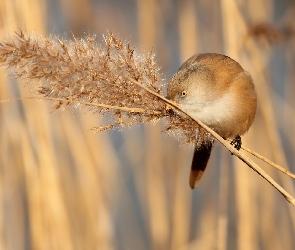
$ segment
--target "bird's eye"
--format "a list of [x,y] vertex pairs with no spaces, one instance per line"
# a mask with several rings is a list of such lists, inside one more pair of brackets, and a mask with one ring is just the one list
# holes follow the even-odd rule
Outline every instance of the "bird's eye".
[[184,89],[181,93],[181,96],[184,97],[187,95],[187,91],[185,90]]

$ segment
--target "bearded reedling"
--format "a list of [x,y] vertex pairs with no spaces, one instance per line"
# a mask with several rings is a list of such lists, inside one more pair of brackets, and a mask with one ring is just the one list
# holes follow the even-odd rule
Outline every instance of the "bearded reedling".
[[[253,82],[251,76],[234,60],[226,56],[219,54],[198,54],[191,57],[184,63],[173,77],[168,86],[167,95],[168,99],[174,101],[181,108],[193,117],[201,121],[211,128],[221,136],[226,139],[228,138],[233,139],[232,144],[239,150],[242,144],[240,136],[247,132],[254,120],[256,112],[257,102],[257,98]],[[195,147],[191,168],[189,183],[192,189],[196,188],[203,174],[210,156],[213,145],[213,142],[204,140],[199,146]]]

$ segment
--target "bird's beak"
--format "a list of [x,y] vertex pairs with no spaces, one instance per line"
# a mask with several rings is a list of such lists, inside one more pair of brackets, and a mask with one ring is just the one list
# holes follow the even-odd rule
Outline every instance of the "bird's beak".
[[166,108],[165,108],[167,112],[171,112],[171,111],[173,108],[168,104],[166,104]]

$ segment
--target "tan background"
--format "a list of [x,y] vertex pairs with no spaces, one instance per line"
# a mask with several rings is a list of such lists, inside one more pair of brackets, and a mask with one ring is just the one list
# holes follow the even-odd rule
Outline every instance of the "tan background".
[[[161,124],[138,126],[127,129],[94,134],[88,130],[104,122],[97,114],[86,113],[82,110],[69,110],[62,112],[51,113],[50,102],[32,101],[0,103],[0,249],[140,249],[285,249],[295,249],[295,208],[288,204],[281,195],[264,180],[217,143],[214,149],[207,169],[199,187],[192,192],[188,185],[188,174],[192,153],[190,148],[161,133]],[[253,77],[259,97],[257,117],[250,131],[243,139],[243,144],[294,172],[295,137],[294,133],[295,81],[294,68],[295,49],[294,32],[294,1],[258,0],[239,1],[231,0],[210,1],[176,0],[123,0],[119,1],[61,0],[1,0],[0,5],[0,39],[7,37],[19,28],[38,33],[59,35],[70,38],[72,33],[77,37],[95,33],[100,41],[106,30],[113,31],[143,49],[155,51],[164,76],[169,80],[180,64],[193,54],[201,52],[212,52],[223,53],[237,60]],[[32,95],[28,85],[7,76],[7,72],[0,70],[0,100]],[[255,159],[264,169],[294,196],[294,181]],[[254,29],[261,23],[267,24],[268,29]]]

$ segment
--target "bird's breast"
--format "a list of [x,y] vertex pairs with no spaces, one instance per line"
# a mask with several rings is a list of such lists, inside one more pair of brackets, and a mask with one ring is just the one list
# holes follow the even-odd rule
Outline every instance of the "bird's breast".
[[238,135],[242,135],[247,131],[251,124],[249,124],[249,116],[245,112],[248,108],[233,95],[227,93],[222,96],[218,98],[213,101],[206,103],[202,103],[202,105],[190,105],[192,104],[187,105],[184,103],[179,105],[194,118],[198,119],[210,127],[214,130],[221,136],[225,138],[232,138]]

